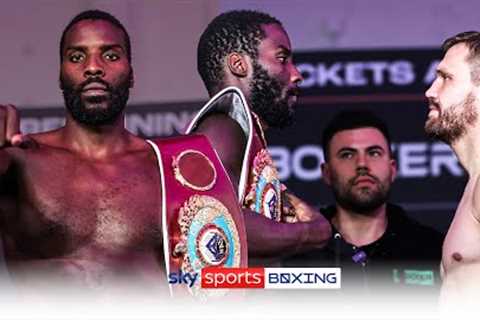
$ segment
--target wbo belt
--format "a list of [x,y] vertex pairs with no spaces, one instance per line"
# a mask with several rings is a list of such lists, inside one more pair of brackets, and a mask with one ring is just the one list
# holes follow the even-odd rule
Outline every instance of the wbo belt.
[[[192,273],[200,274],[203,267],[247,267],[247,247],[245,226],[236,195],[224,168],[206,137],[202,135],[191,135],[164,139],[147,140],[155,151],[159,165],[161,179],[162,209],[162,225],[164,252],[167,276],[173,272]],[[182,290],[186,289],[195,296],[209,295],[206,290],[200,290],[200,280],[192,286],[183,286]],[[170,292],[177,291],[170,284]],[[218,290],[215,295],[219,294]]]

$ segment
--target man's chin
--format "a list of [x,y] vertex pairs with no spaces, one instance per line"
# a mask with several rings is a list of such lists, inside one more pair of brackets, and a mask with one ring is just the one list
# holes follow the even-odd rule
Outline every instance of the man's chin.
[[439,117],[431,116],[427,116],[427,118],[425,122],[425,128],[429,127],[433,127],[438,126],[438,125],[440,121]]
[[107,110],[110,108],[108,104],[106,103],[97,103],[93,104],[87,104],[83,105],[85,106],[84,110],[87,112],[94,112],[98,111]]
[[101,105],[108,106],[108,105],[110,102],[110,96],[106,95],[99,95],[95,96],[82,96],[81,99],[82,102],[87,108],[91,106],[95,107],[97,105]]
[[297,96],[289,96],[287,100],[287,104],[289,108],[293,110],[296,104],[297,104],[298,98]]
[[359,188],[352,190],[351,195],[352,193],[352,198],[355,199],[355,202],[366,204],[373,202],[375,202],[375,199],[379,198],[382,193],[381,189],[377,186],[363,186]]
[[111,108],[111,101],[108,99],[86,99],[84,100],[83,101],[83,107],[86,112],[93,112],[97,111],[102,112],[107,110]]
[[424,128],[425,132],[429,138],[437,140],[444,140],[444,132],[443,128],[441,128],[437,120],[435,119],[429,119],[425,124]]
[[355,197],[355,202],[363,205],[368,204],[371,202],[374,197],[373,195],[373,191],[371,190],[362,190],[361,192],[356,194]]

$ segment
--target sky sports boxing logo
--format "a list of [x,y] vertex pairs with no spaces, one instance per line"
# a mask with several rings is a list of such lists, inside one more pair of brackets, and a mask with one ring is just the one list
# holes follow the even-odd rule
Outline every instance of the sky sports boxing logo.
[[201,269],[201,274],[195,273],[169,273],[169,283],[173,285],[186,285],[191,287],[199,282],[201,288],[208,289],[233,289],[237,288],[242,289],[341,289],[341,268],[225,268],[211,267]]

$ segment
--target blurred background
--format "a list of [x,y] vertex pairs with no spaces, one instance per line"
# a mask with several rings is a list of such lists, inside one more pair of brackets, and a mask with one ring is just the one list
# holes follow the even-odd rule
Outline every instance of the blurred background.
[[233,9],[256,9],[272,14],[282,21],[294,47],[295,61],[305,79],[302,86],[303,94],[297,107],[297,123],[287,130],[269,132],[270,149],[285,183],[297,194],[318,207],[331,203],[332,196],[321,180],[320,165],[324,158],[319,144],[322,130],[328,120],[341,109],[370,109],[384,119],[390,127],[399,169],[399,176],[392,191],[392,201],[403,204],[413,218],[446,232],[466,180],[465,174],[447,145],[427,140],[423,132],[427,108],[423,93],[433,79],[435,67],[441,57],[439,47],[445,38],[462,31],[478,29],[479,1],[413,0],[396,1],[374,0],[297,1],[277,0],[252,1],[240,0],[166,0],[162,1],[130,0],[103,1],[27,0],[3,0],[0,5],[0,38],[1,44],[0,73],[3,79],[0,89],[0,103],[13,103],[21,109],[23,132],[36,132],[59,127],[63,121],[63,101],[58,87],[59,41],[63,29],[72,17],[83,10],[95,8],[105,10],[117,16],[129,32],[132,43],[135,84],[128,107],[127,127],[143,137],[176,135],[208,98],[196,70],[196,47],[199,36],[211,19],[221,12]]

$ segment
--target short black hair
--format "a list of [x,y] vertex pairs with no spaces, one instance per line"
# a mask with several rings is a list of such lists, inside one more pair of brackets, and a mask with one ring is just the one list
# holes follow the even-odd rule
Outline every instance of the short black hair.
[[442,43],[442,48],[445,54],[451,47],[457,44],[462,43],[466,45],[469,50],[469,54],[467,58],[467,61],[470,65],[472,82],[476,85],[480,85],[480,32],[474,31],[466,31],[458,34],[445,40],[443,44]]
[[68,24],[63,31],[60,42],[60,62],[64,61],[63,60],[63,49],[66,35],[69,30],[77,23],[84,20],[103,20],[109,22],[123,31],[125,40],[126,52],[128,61],[131,63],[131,47],[130,38],[128,33],[125,28],[119,20],[111,14],[104,11],[98,10],[88,10],[80,13],[75,16]]
[[335,115],[324,130],[322,137],[322,146],[326,163],[330,159],[329,146],[334,135],[340,131],[371,127],[379,130],[386,139],[389,150],[390,156],[392,156],[391,145],[391,141],[389,131],[384,121],[368,110],[357,110],[353,111],[342,111]]
[[281,22],[275,18],[265,13],[256,11],[246,10],[235,10],[223,13],[213,19],[201,36],[199,42],[197,50],[197,69],[210,95],[212,95],[220,89],[224,78],[224,74],[223,70],[225,57],[232,52],[236,52],[248,55],[255,61],[258,55],[258,45],[265,37],[265,33],[261,26],[269,24],[277,24],[282,26]]

